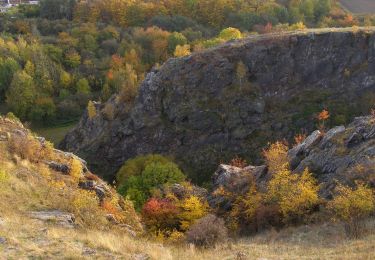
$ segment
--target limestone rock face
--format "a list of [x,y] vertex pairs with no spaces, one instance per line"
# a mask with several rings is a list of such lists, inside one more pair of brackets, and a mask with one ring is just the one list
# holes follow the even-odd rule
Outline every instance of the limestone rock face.
[[244,168],[221,164],[218,168],[212,177],[212,191],[207,198],[208,198],[209,203],[212,208],[221,209],[227,212],[231,207],[233,201],[229,200],[226,196],[222,194],[221,190],[234,194],[243,195],[249,191],[250,185],[251,183],[255,182],[259,191],[265,191],[266,185],[271,177],[266,166],[248,166]]
[[298,164],[293,167],[294,172],[298,173],[303,171],[305,168],[309,168],[314,174],[322,185],[321,192],[324,196],[330,198],[332,190],[336,182],[340,182],[351,185],[357,180],[361,180],[369,184],[370,186],[375,187],[375,118],[371,116],[355,118],[353,122],[345,128],[342,126],[333,128],[324,135],[320,142],[316,142],[315,145],[309,147],[309,150],[303,152]]
[[[312,172],[314,176],[318,181],[320,185],[320,195],[327,199],[331,198],[334,187],[339,183],[352,186],[357,180],[362,181],[375,188],[375,117],[373,116],[355,118],[354,122],[346,127],[342,126],[335,127],[325,133],[319,131],[315,131],[300,144],[288,151],[289,160],[292,170],[295,174],[299,174],[307,168]],[[265,191],[268,182],[272,177],[266,166],[249,166],[244,169],[227,165],[220,165],[212,177],[212,183],[213,191],[208,197],[211,206],[225,210],[230,209],[232,201],[228,201],[228,199],[219,192],[222,187],[228,192],[235,194],[242,195],[249,191],[250,184],[255,182],[258,190]]]
[[[315,127],[313,114],[325,108],[337,111],[337,121],[349,121],[353,116],[368,112],[372,102],[365,102],[375,90],[375,31],[358,30],[354,32],[349,29],[317,30],[295,33],[275,34],[251,37],[240,41],[233,41],[219,47],[196,53],[183,58],[169,60],[159,68],[151,71],[140,86],[139,94],[132,106],[122,104],[114,97],[104,104],[96,103],[97,116],[91,119],[85,114],[75,129],[69,133],[61,144],[61,148],[78,154],[89,162],[89,166],[108,179],[112,179],[115,173],[127,159],[143,154],[158,153],[173,156],[194,181],[207,181],[220,162],[227,161],[238,155],[254,163],[260,163],[259,154],[268,141],[291,137],[302,129],[312,131]],[[240,79],[236,70],[240,61],[247,67],[246,75]],[[361,132],[349,139],[350,146],[361,142]],[[106,113],[107,108],[112,108],[113,118]],[[299,159],[293,164],[299,164]]]

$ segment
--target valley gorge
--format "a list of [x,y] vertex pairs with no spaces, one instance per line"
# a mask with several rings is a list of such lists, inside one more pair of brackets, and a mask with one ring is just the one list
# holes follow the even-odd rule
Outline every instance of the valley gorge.
[[317,121],[314,116],[324,108],[332,114],[327,126],[334,126],[350,123],[355,116],[368,114],[375,101],[375,36],[374,29],[348,28],[350,29],[326,29],[308,30],[299,32],[251,36],[242,40],[231,41],[221,46],[181,58],[171,59],[161,66],[152,70],[146,77],[139,89],[139,93],[133,104],[122,102],[115,96],[105,103],[95,103],[96,113],[91,119],[86,112],[76,127],[68,134],[60,145],[61,149],[76,153],[88,161],[89,165],[97,173],[108,180],[112,180],[116,172],[126,160],[139,155],[154,153],[163,154],[174,158],[193,181],[197,183],[207,182],[219,163],[228,161],[237,155],[242,157],[252,164],[262,164],[260,156],[263,148],[270,142],[285,138],[290,141],[296,133],[309,133],[316,129]]

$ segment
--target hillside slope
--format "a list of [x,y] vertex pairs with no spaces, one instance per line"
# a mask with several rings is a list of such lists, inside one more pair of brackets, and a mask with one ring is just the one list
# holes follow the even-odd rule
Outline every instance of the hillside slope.
[[[220,245],[212,249],[198,249],[191,245],[178,244],[176,245],[160,244],[137,235],[141,230],[140,223],[132,207],[120,199],[112,188],[90,173],[82,160],[72,154],[53,149],[43,138],[35,136],[14,119],[0,117],[0,210],[0,258],[9,259],[130,259],[134,260],[153,259],[187,259],[279,259],[372,259],[374,255],[373,248],[375,241],[375,225],[373,217],[367,221],[368,229],[362,238],[353,240],[347,239],[342,225],[338,223],[329,223],[286,228],[280,231],[271,230],[249,238],[245,238]],[[356,129],[366,126],[369,132],[373,132],[374,122],[372,117],[358,119],[344,133],[354,133]],[[357,143],[353,151],[363,150],[366,144],[371,145],[372,137]],[[310,146],[305,143],[300,144],[304,149],[320,147],[317,141]],[[328,143],[335,143],[341,133],[337,132]],[[307,153],[300,153],[303,157],[308,158]],[[112,208],[107,205],[110,198]],[[320,143],[326,139],[320,139]],[[365,135],[366,131],[360,132]]]
[[[74,241],[70,236],[84,236],[85,231],[97,232],[101,230],[114,231],[127,237],[141,233],[143,228],[137,215],[131,203],[119,196],[115,190],[88,170],[84,161],[73,154],[54,149],[44,138],[36,136],[22,125],[17,119],[0,116],[0,198],[0,255],[9,258],[37,257],[48,258],[59,256],[73,257],[75,251],[86,250],[83,245]],[[61,242],[53,233],[60,237]]]
[[110,180],[124,161],[140,154],[159,153],[173,156],[194,181],[206,181],[219,163],[239,155],[254,163],[259,163],[259,154],[268,141],[284,138],[290,139],[302,129],[312,131],[317,126],[313,115],[326,107],[333,115],[329,123],[333,125],[348,123],[354,116],[367,113],[375,102],[375,36],[373,28],[363,29],[325,29],[279,34],[255,36],[239,41],[230,42],[222,46],[179,59],[171,59],[159,68],[150,72],[140,87],[139,94],[133,106],[125,104],[114,97],[105,104],[96,104],[96,115],[93,119],[84,114],[76,128],[67,135],[60,148],[77,153],[87,160],[93,169]]

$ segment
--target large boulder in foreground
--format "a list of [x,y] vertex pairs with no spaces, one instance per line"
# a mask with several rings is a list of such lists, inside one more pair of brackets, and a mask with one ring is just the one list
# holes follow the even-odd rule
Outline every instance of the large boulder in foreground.
[[[113,178],[114,174],[126,160],[142,154],[157,153],[173,156],[193,181],[207,181],[219,163],[227,161],[238,155],[254,163],[261,163],[260,158],[261,151],[269,141],[285,138],[290,139],[303,128],[311,132],[316,125],[311,116],[325,108],[334,111],[333,124],[348,122],[354,116],[367,112],[373,104],[370,97],[375,93],[375,35],[373,29],[366,30],[338,29],[321,29],[300,32],[255,36],[239,41],[234,41],[218,47],[182,58],[169,60],[159,68],[151,71],[141,85],[138,97],[132,105],[125,104],[114,97],[104,104],[95,104],[97,112],[95,117],[88,117],[87,113],[83,116],[76,128],[67,135],[61,145],[62,149],[75,152],[88,161],[90,167],[108,179]],[[245,73],[237,73],[237,69],[242,62],[246,68]]]

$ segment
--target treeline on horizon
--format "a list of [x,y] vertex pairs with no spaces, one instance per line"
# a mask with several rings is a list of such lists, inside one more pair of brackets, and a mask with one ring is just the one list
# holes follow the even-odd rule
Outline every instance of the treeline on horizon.
[[[362,24],[371,25],[375,21],[371,16],[359,21],[339,8],[333,0],[293,0],[289,1],[259,0],[166,0],[162,1],[150,0],[110,0],[106,1],[42,0],[39,5],[21,5],[0,16],[0,98],[1,112],[12,112],[23,120],[50,125],[75,120],[81,115],[89,100],[106,100],[114,94],[121,94],[120,102],[131,102],[136,95],[139,83],[150,69],[161,64],[171,57],[187,55],[194,51],[205,49],[232,39],[240,38],[250,34],[299,29],[307,27],[344,27]],[[108,110],[108,118],[114,117],[112,112]]]

